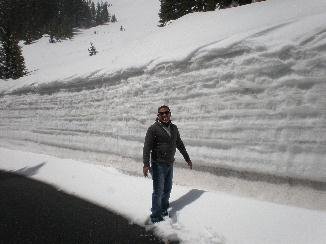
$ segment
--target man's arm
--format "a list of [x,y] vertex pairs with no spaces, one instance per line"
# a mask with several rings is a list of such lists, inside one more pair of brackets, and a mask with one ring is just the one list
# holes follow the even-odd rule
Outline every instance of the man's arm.
[[181,139],[178,129],[177,130],[177,140],[176,142],[177,148],[183,156],[185,160],[190,168],[191,170],[192,168],[192,161],[191,161],[189,156],[184,145],[183,141]]
[[153,147],[154,140],[154,136],[153,132],[152,127],[149,127],[146,134],[145,139],[143,150],[143,173],[146,178],[148,176],[148,172],[150,168],[150,153]]

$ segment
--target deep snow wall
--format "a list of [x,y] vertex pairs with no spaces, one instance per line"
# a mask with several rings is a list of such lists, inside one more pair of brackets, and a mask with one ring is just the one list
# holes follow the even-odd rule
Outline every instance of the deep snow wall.
[[[171,106],[173,121],[177,124],[194,164],[213,169],[224,168],[326,182],[326,70],[325,45],[318,45],[315,39],[305,40],[299,46],[289,45],[268,49],[261,43],[256,43],[253,36],[251,41],[233,43],[231,46],[218,45],[207,52],[199,49],[181,61],[158,64],[150,69],[144,68],[122,71],[113,75],[94,78],[76,79],[68,85],[59,81],[34,87],[25,87],[0,97],[0,144],[4,146],[18,146],[24,149],[33,144],[51,146],[54,154],[64,148],[72,149],[76,152],[86,152],[90,155],[103,154],[115,154],[141,160],[144,137],[148,126],[155,121],[157,106],[167,104]],[[180,154],[177,154],[177,163],[182,161]],[[319,36],[325,37],[325,30]]]

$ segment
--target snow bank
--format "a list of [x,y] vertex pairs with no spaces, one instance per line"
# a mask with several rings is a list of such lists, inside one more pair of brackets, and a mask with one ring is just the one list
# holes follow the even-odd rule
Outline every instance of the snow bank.
[[[1,127],[0,142],[3,146],[37,150],[47,148],[47,153],[58,155],[65,148],[75,150],[77,154],[85,151],[91,159],[103,154],[116,154],[140,160],[145,132],[148,126],[154,121],[157,107],[163,103],[171,105],[173,117],[180,130],[197,170],[217,171],[222,168],[316,181],[326,182],[326,82],[326,57],[325,53],[326,41],[324,22],[326,15],[326,2],[319,0],[310,1],[308,5],[302,0],[271,0],[242,7],[206,13],[195,13],[174,21],[162,29],[157,27],[158,1],[138,1],[129,4],[125,1],[112,2],[120,22],[83,31],[73,39],[53,45],[49,44],[46,38],[24,48],[28,67],[37,70],[27,77],[14,81],[1,81],[0,86],[3,94],[0,98]],[[88,57],[87,49],[89,41],[93,41],[100,54],[93,58]],[[121,24],[127,28],[125,32],[118,31]],[[118,166],[130,172],[130,165]],[[144,14],[142,18],[137,18],[139,11]],[[178,154],[178,164],[183,160]]]

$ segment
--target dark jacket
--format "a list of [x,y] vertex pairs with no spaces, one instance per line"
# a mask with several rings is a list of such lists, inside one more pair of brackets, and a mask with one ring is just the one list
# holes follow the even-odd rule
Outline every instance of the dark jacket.
[[163,127],[163,126],[160,122],[156,122],[149,127],[146,134],[144,146],[143,151],[143,163],[147,165],[150,163],[150,156],[152,162],[165,163],[172,163],[175,161],[174,156],[177,148],[183,156],[186,161],[191,161],[185,147],[181,139],[177,126],[171,123],[170,124],[171,137]]

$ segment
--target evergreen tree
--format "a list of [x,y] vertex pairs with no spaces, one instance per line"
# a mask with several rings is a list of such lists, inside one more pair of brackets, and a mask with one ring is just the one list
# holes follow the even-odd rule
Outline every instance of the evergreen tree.
[[168,21],[177,19],[187,14],[194,12],[213,11],[217,8],[224,8],[229,7],[233,4],[241,5],[248,4],[253,2],[253,0],[160,0],[161,5],[159,14],[160,20],[159,19],[160,26],[164,26]]
[[98,51],[96,49],[92,42],[89,44],[91,45],[89,49],[88,47],[89,55],[91,56],[96,55]]
[[95,21],[97,25],[98,25],[102,23],[101,13],[102,11],[100,3],[97,3],[96,10],[96,14]]
[[[0,66],[0,76],[7,78],[18,78],[26,72],[24,61],[20,48],[18,44],[21,39],[25,44],[29,44],[41,37],[44,34],[50,34],[49,42],[55,42],[65,38],[72,38],[74,28],[79,27],[85,28],[99,24],[102,24],[110,20],[110,15],[108,11],[109,4],[105,2],[101,2],[96,8],[94,3],[90,0],[4,0],[0,0]],[[112,22],[116,21],[115,15]]]
[[187,14],[194,12],[196,5],[196,1],[194,0],[178,0],[180,1],[175,1],[174,5],[175,13],[173,17],[173,19],[176,19],[181,17]]
[[94,2],[92,2],[91,5],[90,10],[91,14],[91,18],[92,26],[95,26],[96,22],[96,10]]
[[0,78],[5,79],[11,78],[16,79],[22,76],[26,73],[26,70],[23,56],[22,55],[21,49],[18,44],[19,41],[18,36],[19,36],[18,29],[16,25],[19,18],[12,18],[12,14],[19,12],[17,6],[12,5],[13,2],[19,4],[19,2],[6,0],[2,0],[0,3],[0,44]]
[[241,5],[249,4],[253,2],[252,0],[219,0],[219,7],[223,9],[224,8],[230,7],[232,4]]
[[70,38],[73,34],[73,28],[80,27],[86,27],[94,26],[98,24],[102,24],[110,20],[110,16],[108,10],[109,3],[98,3],[97,9],[91,0],[53,0],[49,1],[43,0],[0,0],[1,7],[0,8],[4,16],[1,16],[1,21],[4,20],[5,26],[9,27],[18,39],[19,40],[24,40],[26,44],[28,44],[39,38],[46,33],[52,35],[57,39]]
[[115,15],[116,14],[113,14],[111,19],[111,23],[112,22],[114,23],[118,21]]
[[91,26],[91,14],[89,0],[88,1],[84,1],[84,0],[76,7],[75,20],[74,26],[80,27],[83,28],[87,28]]
[[22,55],[21,49],[18,43],[18,41],[16,37],[8,30],[4,30],[3,32],[4,32],[1,38],[2,47],[0,57],[1,55],[1,72],[0,74],[1,78],[7,79],[11,78],[16,79],[26,74],[26,71],[24,59]]
[[161,2],[161,6],[159,14],[160,20],[160,26],[164,26],[168,21],[177,19],[187,14],[194,12],[208,11],[212,11],[216,9],[220,0],[160,0]]
[[193,12],[202,12],[206,11],[206,2],[208,1],[204,0],[196,0],[194,6],[195,4],[194,8],[195,6],[194,10],[196,10]]
[[243,5],[250,4],[254,1],[250,0],[238,0],[239,5]]
[[205,11],[213,11],[217,8],[219,0],[207,0],[206,2]]
[[173,20],[177,18],[177,5],[181,2],[174,0],[160,0],[161,4],[160,12],[159,13],[160,21],[160,26],[164,26],[169,20]]
[[0,41],[0,79],[5,79],[6,75],[5,76],[6,70],[5,62],[6,58],[6,55],[2,46],[2,44]]
[[107,3],[103,3],[102,8],[101,14],[103,22],[104,23],[108,22],[110,20],[110,16],[108,10],[108,5]]

